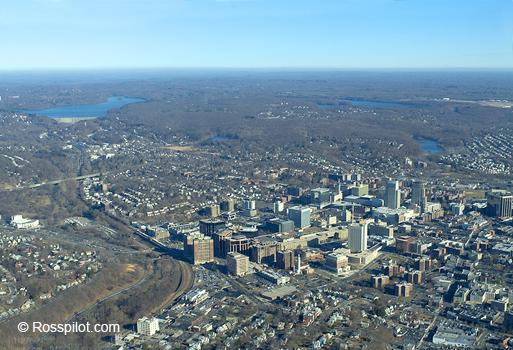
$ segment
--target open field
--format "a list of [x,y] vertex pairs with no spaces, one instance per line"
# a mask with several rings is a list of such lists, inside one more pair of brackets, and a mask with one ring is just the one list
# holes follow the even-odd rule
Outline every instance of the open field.
[[198,149],[192,146],[171,145],[165,145],[167,146],[163,146],[162,149],[167,150],[169,150],[179,152],[196,152],[197,150]]

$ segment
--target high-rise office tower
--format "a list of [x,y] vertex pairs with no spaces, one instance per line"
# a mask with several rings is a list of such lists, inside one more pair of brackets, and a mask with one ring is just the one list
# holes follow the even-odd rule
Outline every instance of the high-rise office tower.
[[329,189],[327,188],[315,188],[310,191],[310,201],[311,203],[316,205],[320,208],[322,208],[330,204],[331,202],[331,193]]
[[225,228],[226,224],[226,222],[222,220],[216,219],[205,219],[199,221],[199,227],[200,233],[205,234],[203,235],[211,236],[216,232]]
[[351,253],[358,253],[367,250],[367,238],[368,234],[367,229],[367,224],[362,224],[356,223],[349,225],[348,231],[348,243]]
[[275,201],[273,207],[273,212],[275,213],[279,213],[283,212],[284,208],[284,203],[280,201]]
[[412,203],[413,205],[417,205],[421,208],[424,209],[426,205],[427,200],[426,195],[425,183],[421,181],[414,181],[412,185]]
[[220,206],[217,204],[213,204],[208,207],[208,212],[210,216],[210,217],[215,218],[220,216]]
[[326,256],[326,267],[331,270],[338,272],[342,272],[348,265],[348,258],[346,255],[338,253],[331,253]]
[[385,197],[385,206],[392,209],[396,209],[400,207],[401,201],[401,195],[399,187],[399,182],[397,181],[389,181],[386,186]]
[[276,267],[282,269],[289,270],[293,269],[294,265],[294,255],[292,251],[291,250],[288,250],[284,251],[279,251],[277,252],[276,263]]
[[243,208],[247,210],[255,210],[256,208],[256,204],[255,200],[248,199],[243,202]]
[[248,199],[243,202],[243,208],[242,215],[249,217],[253,217],[257,215],[256,204],[255,200]]
[[309,208],[297,206],[296,207],[292,207],[288,209],[288,218],[294,222],[295,227],[300,229],[305,228],[310,226],[310,214],[311,212]]
[[493,190],[486,193],[487,203],[487,214],[490,216],[504,218],[511,217],[513,214],[513,196],[510,192],[503,190]]
[[235,211],[235,200],[231,198],[224,200],[220,203],[220,207],[222,211],[227,212],[231,212]]

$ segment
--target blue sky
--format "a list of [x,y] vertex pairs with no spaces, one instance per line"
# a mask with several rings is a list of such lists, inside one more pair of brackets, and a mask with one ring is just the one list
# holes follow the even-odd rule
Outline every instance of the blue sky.
[[0,0],[0,69],[79,68],[184,67],[228,67],[235,68],[258,67],[313,68],[513,68],[513,0]]

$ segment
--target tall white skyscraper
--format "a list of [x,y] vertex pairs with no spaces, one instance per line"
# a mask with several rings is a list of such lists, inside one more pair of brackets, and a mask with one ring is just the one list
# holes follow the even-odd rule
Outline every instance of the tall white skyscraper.
[[401,203],[401,195],[399,187],[399,182],[397,181],[389,181],[386,186],[385,197],[385,206],[392,209],[396,209],[400,207]]
[[348,231],[348,242],[349,248],[351,253],[358,253],[367,250],[367,224],[362,224],[356,223],[349,225]]
[[280,201],[276,201],[274,202],[273,211],[275,213],[280,213],[284,211],[284,203]]

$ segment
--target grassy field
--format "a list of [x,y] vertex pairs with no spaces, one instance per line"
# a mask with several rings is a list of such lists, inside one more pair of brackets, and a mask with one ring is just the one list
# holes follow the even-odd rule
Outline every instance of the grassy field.
[[162,147],[163,149],[178,152],[196,152],[197,150],[195,147],[191,146],[173,145],[167,145]]
[[485,191],[483,190],[475,190],[471,191],[465,191],[464,195],[468,198],[482,199],[486,198]]

